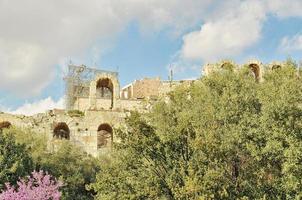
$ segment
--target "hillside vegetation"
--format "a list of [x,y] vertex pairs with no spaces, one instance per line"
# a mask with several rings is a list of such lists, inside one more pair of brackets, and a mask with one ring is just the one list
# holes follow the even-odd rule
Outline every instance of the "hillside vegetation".
[[180,86],[165,99],[156,103],[150,113],[138,113],[134,112],[127,118],[123,128],[114,131],[119,140],[115,142],[111,154],[96,159],[89,156],[80,149],[74,146],[67,141],[62,141],[56,152],[47,152],[45,137],[36,133],[32,133],[28,130],[20,130],[12,128],[0,130],[0,190],[4,189],[4,182],[15,184],[18,177],[23,177],[31,173],[33,169],[46,171],[58,179],[63,181],[62,194],[62,199],[81,199],[120,200],[127,199],[140,200],[153,199],[163,200],[242,199],[302,199],[302,78],[299,74],[295,63],[288,61],[283,67],[265,73],[262,81],[256,81],[247,68],[243,68],[237,71],[226,68],[211,74],[196,81],[190,86]]
[[101,164],[101,170],[97,176],[97,182],[89,186],[97,192],[97,199],[223,199],[302,199],[302,79],[298,76],[296,65],[290,61],[283,67],[266,73],[260,83],[256,81],[248,69],[243,68],[236,72],[227,69],[216,72],[196,82],[190,87],[181,87],[170,94],[169,100],[159,102],[149,114],[132,113],[124,129],[117,132],[122,141],[117,143],[111,160]]

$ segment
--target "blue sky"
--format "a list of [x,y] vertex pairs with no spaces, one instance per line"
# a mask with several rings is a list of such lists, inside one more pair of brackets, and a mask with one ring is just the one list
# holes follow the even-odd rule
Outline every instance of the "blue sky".
[[167,80],[170,66],[174,69],[175,79],[195,78],[200,76],[203,64],[218,61],[222,59],[232,59],[239,63],[243,63],[251,59],[257,59],[267,64],[274,60],[283,61],[290,56],[298,62],[301,60],[302,44],[302,2],[298,0],[283,1],[279,0],[231,0],[227,1],[193,0],[184,1],[178,0],[169,0],[165,2],[157,0],[143,1],[123,0],[119,1],[99,0],[91,0],[83,2],[78,0],[55,1],[51,4],[32,0],[25,6],[20,2],[12,0],[0,4],[0,23],[3,31],[0,31],[0,94],[0,109],[9,112],[27,114],[42,112],[46,109],[63,106],[64,86],[63,78],[67,65],[70,60],[75,64],[84,64],[88,66],[96,66],[102,69],[118,71],[121,85],[125,85],[136,79],[147,77],[160,77]]

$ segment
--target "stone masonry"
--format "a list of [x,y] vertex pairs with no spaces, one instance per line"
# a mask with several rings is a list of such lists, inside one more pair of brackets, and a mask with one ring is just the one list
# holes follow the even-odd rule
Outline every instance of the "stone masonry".
[[[66,79],[66,92],[67,100],[66,109],[62,110],[52,110],[32,116],[15,115],[4,113],[0,113],[0,123],[4,124],[8,124],[8,122],[14,126],[22,128],[29,128],[38,133],[45,135],[48,142],[48,147],[51,151],[56,149],[56,144],[61,140],[66,139],[81,147],[88,153],[94,156],[108,152],[112,146],[112,142],[117,140],[114,130],[122,125],[126,116],[129,115],[130,111],[136,110],[140,112],[146,112],[150,107],[150,102],[154,102],[158,99],[163,97],[180,84],[191,84],[195,80],[172,81],[174,80],[163,81],[159,78],[145,78],[141,80],[136,80],[121,89],[117,73],[89,68],[83,65],[77,66],[73,65],[69,67],[69,75]],[[240,67],[247,67],[258,82],[263,80],[263,74],[270,70],[274,70],[281,67],[284,64],[276,62],[265,66],[261,62],[253,60]],[[222,69],[237,70],[240,66],[230,61],[223,61],[216,64],[206,64],[203,68],[203,75],[207,76],[211,73]]]

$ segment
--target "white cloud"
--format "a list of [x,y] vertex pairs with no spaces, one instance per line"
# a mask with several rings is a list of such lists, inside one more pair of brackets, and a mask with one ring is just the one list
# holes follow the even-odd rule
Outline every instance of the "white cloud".
[[182,49],[182,56],[187,59],[200,59],[206,61],[211,61],[239,54],[241,52],[245,49],[251,46],[257,42],[261,36],[261,32],[262,24],[265,19],[265,14],[263,4],[259,1],[234,1],[234,5],[232,7],[228,4],[223,6],[219,15],[213,16],[213,20],[209,20],[204,24],[202,26],[200,30],[192,32],[184,36],[184,43]]
[[120,29],[119,24],[121,20],[114,14],[104,1],[91,1],[88,3],[76,0],[54,1],[40,1],[36,0],[22,1],[0,1],[0,23],[1,27],[0,38],[0,78],[1,80],[0,89],[23,95],[31,95],[39,93],[53,78],[56,66],[60,59],[69,56],[79,54],[86,50],[98,36],[106,37]]
[[[214,0],[150,0],[146,1],[140,0],[54,0],[50,1],[32,0],[23,1],[13,0],[0,0],[0,85],[0,89],[18,94],[30,96],[37,94],[52,81],[59,64],[63,61],[72,57],[80,57],[89,51],[93,52],[91,60],[98,59],[106,47],[111,46],[106,43],[111,40],[119,33],[126,28],[129,23],[134,21],[139,22],[141,29],[146,33],[151,33],[165,29],[180,35],[203,21],[205,22],[198,31],[194,31],[185,35],[182,50],[182,59],[195,59],[210,60],[237,55],[253,45],[261,38],[261,32],[267,13],[273,13],[280,17],[301,16],[302,2],[298,0],[285,1],[281,0],[250,0],[246,1],[236,0],[222,1]],[[104,40],[106,45],[94,46],[98,43],[103,44]]]
[[30,94],[37,94],[40,90],[46,86],[53,76],[53,71],[50,67],[44,64],[52,62],[50,52],[46,52],[41,46],[35,44],[19,42],[12,41],[8,41],[0,40],[0,81],[1,79],[0,89],[7,90],[13,90],[15,93],[23,95]]
[[291,36],[287,36],[283,37],[280,43],[279,49],[284,52],[300,51],[302,51],[302,34],[296,34],[296,35],[289,37]]
[[292,0],[288,1],[280,0],[267,0],[267,2],[268,10],[272,13],[282,18],[286,17],[297,16],[302,16],[302,11],[301,13],[302,7],[302,1],[300,0]]
[[[200,65],[194,62],[189,61],[182,58],[181,56],[181,52],[177,52],[176,54],[171,57],[171,61],[170,62],[166,67],[166,68],[169,72],[169,75],[172,69],[172,73],[175,74],[182,75],[186,73],[184,72],[192,71],[196,71],[194,72],[200,73]],[[182,77],[181,77],[182,79],[184,78]]]
[[200,22],[207,14],[207,8],[216,1],[210,0],[185,0],[187,1],[179,0],[151,0],[147,1],[137,0],[123,0],[123,5],[127,13],[135,20],[139,21],[143,29],[150,31],[150,26],[155,31],[159,30],[163,28],[171,27],[177,32],[182,32],[182,30],[186,29]]
[[[225,58],[232,58],[239,55],[249,48],[256,44],[260,39],[262,35],[262,28],[266,19],[268,14],[274,15],[280,18],[291,17],[302,17],[302,0],[293,0],[289,1],[279,0],[230,0],[218,5],[214,12],[205,20],[205,22],[198,31],[194,31],[187,34],[183,37],[182,55],[182,59],[194,60],[213,61]],[[290,42],[290,38],[286,38],[282,41],[286,44]]]
[[55,101],[50,97],[34,102],[30,103],[26,103],[18,108],[14,110],[11,110],[5,109],[2,111],[7,112],[13,114],[21,114],[29,116],[32,115],[39,113],[43,113],[48,110],[55,109],[63,109],[64,107],[65,100],[63,97],[58,100],[59,101]]
[[201,19],[204,14],[204,10],[211,1],[207,0],[198,1],[192,0],[152,0],[148,1],[136,0],[54,0],[50,1],[32,0],[23,1],[13,0],[0,0],[0,80],[1,78],[0,90],[4,90],[28,96],[39,93],[52,80],[56,68],[60,61],[73,56],[78,57],[91,49],[96,41],[107,41],[123,30],[130,21],[138,21],[145,32],[157,31],[167,27],[172,29],[176,32],[180,32],[194,25]]

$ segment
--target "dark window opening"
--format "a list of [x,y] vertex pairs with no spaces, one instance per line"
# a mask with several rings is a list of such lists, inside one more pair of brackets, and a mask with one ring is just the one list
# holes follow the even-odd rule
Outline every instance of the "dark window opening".
[[9,128],[13,125],[8,121],[2,121],[4,122],[0,122],[0,130],[4,129],[5,128]]
[[53,133],[53,137],[59,139],[65,139],[69,140],[70,138],[70,131],[68,125],[64,122],[59,122],[55,127]]
[[256,80],[259,80],[260,76],[260,69],[259,65],[255,64],[250,64],[249,67],[253,75]]
[[97,138],[97,147],[98,149],[104,147],[110,147],[112,146],[113,136],[113,131],[112,127],[108,124],[102,124],[98,127]]
[[112,81],[108,78],[102,78],[104,79],[99,79],[97,82],[97,86],[96,84],[97,90],[97,98],[111,98],[113,93],[113,85]]
[[280,69],[282,67],[279,65],[273,65],[272,68],[272,70]]
[[233,71],[234,69],[234,67],[232,63],[226,62],[222,64],[221,67],[221,68],[226,70]]
[[108,78],[102,78],[98,80],[96,86],[96,98],[100,98],[111,99],[111,109],[113,106],[113,92],[114,90],[112,81]]

